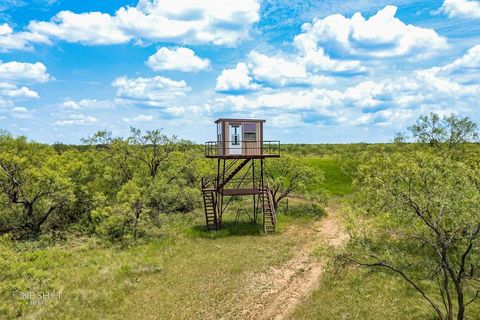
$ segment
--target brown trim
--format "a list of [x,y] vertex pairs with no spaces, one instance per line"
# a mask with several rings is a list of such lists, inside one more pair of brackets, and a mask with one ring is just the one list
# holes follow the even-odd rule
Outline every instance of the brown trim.
[[227,140],[226,137],[226,126],[224,121],[221,125],[222,125],[222,131],[223,139],[222,143],[223,151],[222,155],[226,155],[226,145],[225,145]]
[[263,155],[263,140],[264,142],[263,135],[263,123],[260,123],[260,138],[259,140],[260,146],[259,145],[260,153],[261,154]]

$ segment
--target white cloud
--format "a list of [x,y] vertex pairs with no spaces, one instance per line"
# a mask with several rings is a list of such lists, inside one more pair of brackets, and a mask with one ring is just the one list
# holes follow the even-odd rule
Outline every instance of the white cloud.
[[220,92],[236,92],[244,90],[256,90],[263,86],[270,87],[295,86],[300,86],[304,85],[308,86],[320,84],[330,84],[334,82],[332,78],[317,75],[307,72],[307,68],[302,59],[284,57],[280,55],[274,56],[268,56],[264,54],[253,51],[248,54],[247,63],[238,63],[236,68],[223,70],[221,74],[217,79],[216,90]]
[[258,79],[274,82],[285,83],[289,81],[289,79],[303,79],[307,77],[307,73],[304,65],[287,60],[281,57],[270,57],[255,51],[252,51],[248,56],[253,75]]
[[208,68],[211,62],[207,59],[203,59],[195,55],[195,52],[189,48],[181,47],[174,49],[163,47],[158,50],[155,54],[149,57],[146,63],[150,68],[156,71],[169,70],[173,70],[187,72],[196,72]]
[[0,25],[0,36],[2,36],[10,34],[14,31],[12,29],[7,23],[3,23],[5,24]]
[[177,81],[164,77],[158,76],[150,78],[139,78],[131,79],[124,76],[116,79],[112,84],[113,87],[117,88],[117,95],[119,98],[128,100],[131,102],[145,103],[154,106],[160,106],[164,103],[185,96],[191,89],[184,80]]
[[188,111],[190,115],[197,113],[195,108],[190,108],[190,110],[184,107],[175,106],[173,107],[169,107],[165,109],[166,112],[172,115],[177,116],[186,115]]
[[26,87],[18,87],[14,86],[10,88],[2,88],[0,83],[0,96],[3,96],[13,98],[30,98],[35,99],[39,98],[39,96],[37,92],[30,89]]
[[366,67],[362,66],[360,62],[355,60],[336,60],[329,57],[325,52],[323,48],[314,48],[314,50],[310,50],[302,51],[302,55],[301,59],[305,66],[315,72],[326,72],[326,73],[342,75],[367,73]]
[[391,126],[396,124],[396,127],[401,127],[408,121],[412,120],[414,117],[414,113],[412,110],[404,109],[387,109],[372,113],[363,114],[353,119],[342,118],[340,123],[344,123],[348,125],[359,126],[365,126],[369,125],[374,124],[378,126]]
[[346,57],[367,57],[384,58],[416,55],[416,59],[430,56],[447,47],[447,41],[432,29],[422,28],[404,23],[395,16],[397,10],[396,6],[387,6],[367,20],[358,11],[350,19],[338,14],[332,15],[322,19],[318,19],[311,23],[307,23],[302,26],[302,33],[295,37],[294,41],[298,49],[306,56],[311,52],[317,52],[322,48],[330,54]]
[[20,119],[30,119],[33,117],[25,107],[15,107],[10,110],[10,114],[15,118]]
[[116,44],[128,42],[131,38],[121,29],[117,20],[112,16],[108,14],[97,12],[81,13],[79,14],[68,11],[60,11],[50,22],[38,21],[33,21],[29,23],[28,28],[31,33],[50,39],[53,38],[70,42],[74,42],[97,45],[108,44]]
[[54,40],[59,40],[90,45],[101,45],[127,43],[134,39],[157,42],[173,42],[178,43],[227,45],[232,46],[248,37],[251,26],[259,20],[259,13],[260,5],[258,0],[206,0],[198,1],[176,0],[139,0],[136,6],[121,7],[112,15],[106,13],[94,12],[75,13],[70,11],[61,11],[48,21],[30,21],[25,31],[14,33],[8,25],[3,25],[0,30],[0,50],[27,49],[31,47],[30,43],[39,42],[49,44]]
[[0,82],[0,97],[11,99],[22,98],[26,98],[35,99],[39,98],[39,96],[37,92],[30,89],[26,87],[19,87],[15,84],[6,82]]
[[260,110],[285,111],[305,111],[319,109],[327,110],[330,107],[338,106],[342,98],[342,93],[336,90],[318,89],[317,88],[306,90],[291,89],[289,90],[281,89],[271,92],[263,90],[249,96],[244,95],[220,97],[215,100],[217,108],[222,108],[231,109],[236,112],[240,112]]
[[42,63],[38,62],[34,63],[25,63],[13,61],[12,62],[2,63],[0,60],[0,80],[23,81],[27,81],[43,83],[48,81],[52,77],[48,74],[46,66]]
[[249,74],[248,66],[244,63],[238,63],[234,69],[227,69],[223,70],[221,74],[217,78],[216,86],[216,90],[220,92],[234,91],[253,90],[257,89],[259,86],[252,83],[252,78]]
[[459,17],[476,18],[480,18],[480,1],[460,0],[445,0],[442,6],[439,11],[444,13],[451,17]]
[[[351,19],[337,14],[302,25],[302,33],[293,38],[297,50],[296,54],[290,56],[283,53],[270,56],[254,51],[250,52],[245,62],[237,64],[235,69],[224,70],[217,80],[216,91],[223,92],[257,89],[261,87],[310,86],[326,85],[334,83],[332,76],[367,74],[367,69],[357,59],[404,57],[415,59],[425,58],[437,53],[441,49],[447,47],[446,39],[440,36],[432,29],[427,29],[405,24],[395,16],[397,8],[393,6],[387,6],[367,20],[359,13],[355,13]],[[342,57],[341,59],[333,59],[329,54]]]
[[42,43],[49,44],[50,42],[48,38],[43,35],[33,33],[29,31],[24,31],[15,33],[11,26],[4,22],[0,27],[0,52],[3,52],[13,50],[33,50],[31,43]]
[[473,69],[480,70],[480,45],[476,45],[468,50],[466,54],[460,58],[455,60],[454,62],[442,68],[443,70],[454,71],[469,70]]
[[273,85],[278,86],[299,85],[304,84],[308,85],[323,84],[331,84],[333,80],[324,76],[319,76],[308,73],[306,69],[306,66],[301,60],[293,61],[280,56],[272,57],[253,51],[248,56],[248,65],[255,80],[261,83],[264,82]]
[[224,70],[217,80],[216,91],[225,92],[257,89],[261,87],[312,86],[334,84],[333,76],[342,76],[363,75],[368,73],[367,67],[358,60],[364,60],[366,65],[372,65],[371,58],[407,57],[411,60],[416,60],[432,56],[447,47],[447,41],[432,29],[422,28],[407,24],[395,17],[397,8],[393,6],[387,6],[368,19],[364,18],[361,13],[354,14],[352,18],[347,18],[339,14],[332,15],[303,25],[302,32],[293,39],[297,51],[290,55],[280,52],[273,55],[268,55],[254,51],[249,54],[243,63],[237,64],[236,68]]
[[21,113],[26,113],[29,111],[24,107],[16,107],[12,108],[13,113],[14,112]]
[[480,84],[480,79],[478,75],[480,71],[480,45],[476,45],[468,50],[465,54],[452,62],[446,65],[438,67],[433,67],[429,69],[419,70],[415,73],[417,77],[420,77],[426,80],[426,86],[434,86],[439,90],[459,95],[458,98],[463,94],[469,95],[472,91],[475,92]]
[[61,126],[83,125],[90,125],[94,124],[98,122],[98,119],[92,116],[88,116],[81,114],[70,114],[64,118],[56,121],[55,120],[54,125]]
[[285,128],[290,127],[301,126],[302,124],[302,116],[299,114],[294,114],[287,113],[275,116],[271,119],[271,123],[273,127]]
[[392,77],[374,81],[366,80],[342,89],[329,89],[314,87],[310,89],[293,88],[271,89],[260,89],[249,95],[220,96],[216,98],[213,104],[215,113],[254,114],[260,114],[265,117],[274,119],[277,126],[294,126],[300,121],[329,125],[358,126],[374,125],[379,126],[390,126],[400,129],[408,122],[422,114],[433,111],[447,114],[452,112],[461,113],[475,113],[480,99],[480,81],[470,81],[472,75],[478,75],[480,46],[476,46],[467,51],[465,55],[446,65],[434,68],[417,70],[408,75]]
[[0,25],[0,51],[15,50],[25,50],[30,48],[27,41],[21,33],[14,34],[13,30],[7,23],[3,23],[5,24]]
[[31,21],[28,26],[29,32],[45,40],[46,43],[51,44],[53,39],[63,40],[70,42],[96,45],[107,44],[116,44],[128,42],[131,38],[126,35],[114,24],[112,16],[98,12],[84,13],[78,14],[68,11],[61,11],[49,21]]
[[154,117],[151,115],[144,115],[142,114],[131,118],[123,117],[122,120],[127,123],[131,123],[146,122],[150,122],[154,120]]
[[124,29],[134,36],[153,41],[170,41],[188,43],[212,43],[218,45],[234,45],[240,40],[247,38],[251,25],[259,20],[260,3],[256,0],[207,0],[201,1],[179,0],[140,0],[136,7],[121,8],[116,12],[116,17]]
[[60,108],[65,109],[73,110],[94,109],[100,109],[111,108],[115,105],[110,101],[108,100],[86,99],[82,99],[77,101],[69,98],[66,98],[59,106]]
[[480,44],[469,49],[466,54],[447,65],[442,67],[431,68],[429,72],[435,75],[446,77],[459,83],[466,84],[471,84],[480,83],[479,73],[480,71]]
[[[28,110],[24,107],[17,106],[16,103],[18,100],[29,99],[38,99],[39,97],[38,93],[25,86],[19,86],[16,82],[19,80],[43,81],[42,74],[38,72],[38,65],[28,64],[23,64],[15,62],[6,63],[4,64],[0,62],[0,80],[7,80],[0,82],[0,112],[5,112],[11,115],[11,117],[18,119],[29,119],[33,117]],[[23,72],[23,74],[15,74],[15,71],[19,72]],[[11,80],[17,80],[14,82]]]
[[[401,126],[415,114],[414,110],[419,110],[425,102],[420,93],[415,97],[417,101],[411,101],[396,105],[395,97],[390,96],[392,88],[390,88],[388,83],[377,83],[379,89],[376,93],[372,92],[361,96],[356,96],[351,93],[367,86],[361,83],[357,86],[352,87],[342,91],[322,89],[300,90],[291,90],[273,93],[263,92],[248,96],[229,96],[216,99],[216,111],[220,113],[260,113],[265,117],[271,119],[275,127],[289,127],[301,125],[304,121],[329,125],[340,124],[350,126],[373,124],[384,125],[391,124],[397,126]],[[363,98],[370,100],[370,105],[363,105]],[[408,92],[396,92],[400,96],[408,95]],[[386,99],[392,101],[382,101]]]

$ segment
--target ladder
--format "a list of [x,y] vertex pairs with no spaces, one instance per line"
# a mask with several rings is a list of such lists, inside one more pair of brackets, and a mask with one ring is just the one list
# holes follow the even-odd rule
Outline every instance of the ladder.
[[275,209],[273,203],[273,198],[271,193],[268,187],[264,187],[262,194],[263,208],[263,220],[264,232],[268,234],[271,233],[275,233],[277,221],[276,223],[276,216]]
[[202,192],[204,204],[206,223],[208,230],[218,230],[220,226],[220,222],[217,215],[217,212],[215,196],[215,190],[208,188],[209,182],[202,179]]

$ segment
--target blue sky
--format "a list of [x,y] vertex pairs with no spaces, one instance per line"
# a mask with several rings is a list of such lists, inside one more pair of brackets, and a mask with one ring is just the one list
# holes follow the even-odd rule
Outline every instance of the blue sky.
[[106,129],[117,135],[127,135],[130,126],[145,129],[161,128],[166,133],[201,142],[213,139],[215,135],[214,119],[221,117],[256,117],[268,120],[266,138],[303,143],[370,142],[390,141],[396,131],[402,131],[420,115],[432,111],[444,114],[454,113],[480,121],[479,103],[480,95],[480,2],[466,0],[414,1],[212,0],[197,1],[175,0],[96,1],[36,0],[0,0],[0,128],[43,142],[75,143],[99,130]]

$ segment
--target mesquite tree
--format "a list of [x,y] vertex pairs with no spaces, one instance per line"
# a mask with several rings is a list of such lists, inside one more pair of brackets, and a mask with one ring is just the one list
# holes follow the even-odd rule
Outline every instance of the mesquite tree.
[[[318,184],[323,178],[323,172],[311,168],[303,164],[301,159],[295,158],[288,155],[284,155],[278,159],[273,159],[266,161],[265,169],[264,173],[266,182],[269,186],[273,197],[274,208],[276,209],[281,201],[292,193],[305,193],[307,185]],[[321,199],[323,196],[323,190],[317,190]]]
[[[415,289],[432,308],[439,319],[464,319],[469,306],[480,296],[480,167],[479,162],[480,150],[477,144],[467,144],[465,139],[476,137],[476,126],[469,119],[459,119],[453,116],[441,120],[435,114],[421,118],[411,131],[421,144],[402,148],[390,154],[372,155],[359,167],[357,181],[362,190],[357,203],[360,209],[352,215],[350,230],[352,235],[351,250],[341,260],[367,267],[387,271],[399,276]],[[461,146],[462,152],[456,152]]]
[[111,200],[107,198],[106,205],[96,209],[91,213],[100,233],[110,238],[121,238],[130,234],[135,238],[139,233],[142,225],[147,225],[146,221],[155,222],[161,213],[184,212],[192,210],[197,198],[197,183],[195,173],[195,161],[198,156],[197,150],[190,141],[181,140],[174,136],[170,137],[157,130],[143,132],[138,129],[130,128],[131,135],[127,138],[113,137],[112,133],[107,131],[100,131],[90,138],[83,140],[101,153],[109,178],[116,182],[116,188],[112,188]]
[[0,138],[1,147],[0,152],[0,234],[10,232],[15,236],[23,238],[35,236],[40,233],[41,228],[52,214],[58,212],[74,198],[72,184],[69,178],[62,175],[62,168],[58,156],[52,147],[28,142],[24,137],[16,138],[4,134]]

